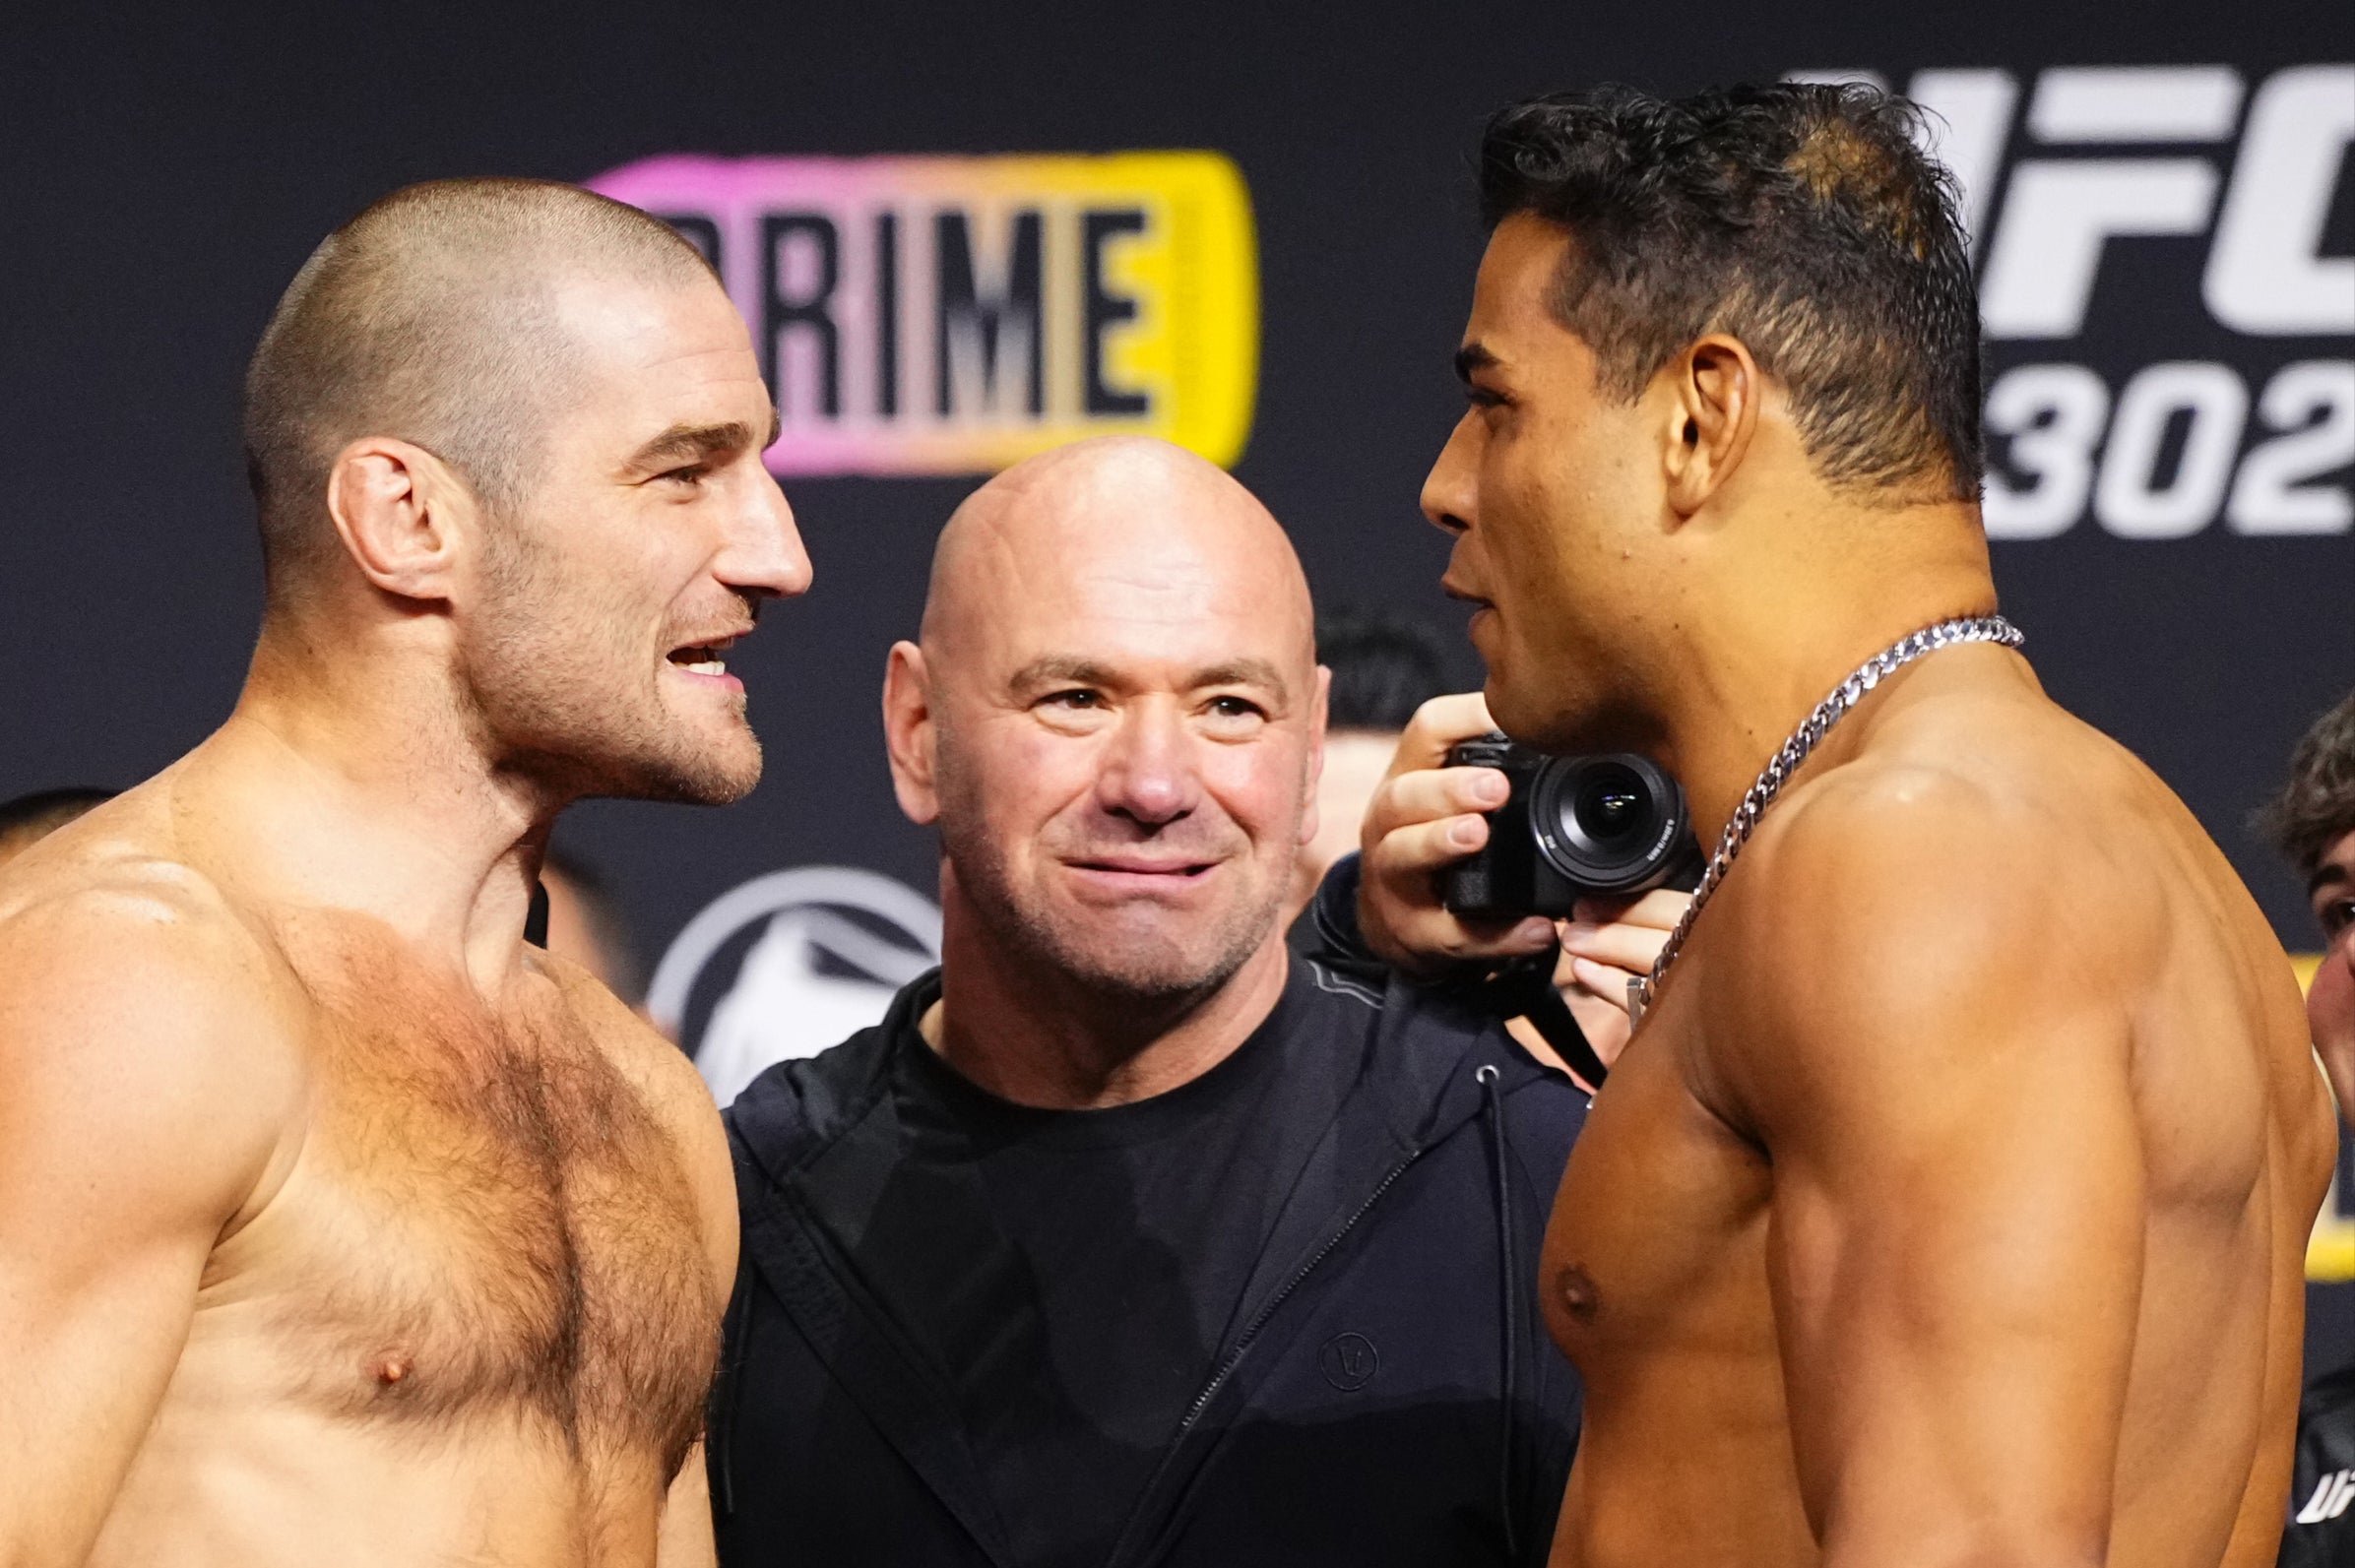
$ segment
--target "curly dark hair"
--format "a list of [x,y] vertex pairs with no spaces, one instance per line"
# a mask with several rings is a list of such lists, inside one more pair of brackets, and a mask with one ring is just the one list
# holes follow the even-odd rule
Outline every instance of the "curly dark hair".
[[1506,106],[1488,122],[1479,166],[1482,219],[1489,227],[1527,212],[1566,229],[1573,239],[1555,284],[1554,315],[1595,350],[1606,390],[1631,401],[1675,354],[1711,330],[1733,334],[1786,386],[1812,464],[1831,483],[1977,499],[1982,465],[1980,338],[1975,286],[1951,176],[1917,147],[1922,111],[1907,100],[1863,85],[1738,86],[1668,101],[1621,85],[1537,98]]
[[2304,878],[2312,876],[2332,845],[2355,829],[2355,691],[2315,721],[2293,750],[2288,781],[2277,797],[2259,813],[2258,826]]

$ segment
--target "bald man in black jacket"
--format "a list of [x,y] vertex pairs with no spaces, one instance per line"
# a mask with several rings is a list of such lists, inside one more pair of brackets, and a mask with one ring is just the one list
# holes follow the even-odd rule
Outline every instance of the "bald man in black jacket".
[[980,490],[942,534],[921,642],[894,649],[884,714],[901,803],[943,839],[944,967],[903,990],[885,1022],[820,1057],[774,1067],[730,1111],[745,1236],[710,1447],[723,1562],[926,1565],[1534,1564],[1544,1560],[1577,1427],[1576,1383],[1537,1322],[1533,1266],[1547,1212],[1588,1098],[1463,997],[1396,982],[1357,950],[1347,868],[1318,902],[1327,937],[1312,958],[1289,957],[1278,921],[1294,851],[1307,830],[1323,705],[1305,582],[1280,528],[1231,477],[1160,443],[1107,440],[1035,459]]

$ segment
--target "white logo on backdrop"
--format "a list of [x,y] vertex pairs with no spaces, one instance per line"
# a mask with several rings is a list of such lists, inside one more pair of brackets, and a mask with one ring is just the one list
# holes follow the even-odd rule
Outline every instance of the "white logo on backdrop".
[[[647,1007],[655,1022],[686,1047],[720,1104],[727,1105],[761,1072],[778,1061],[814,1055],[881,1020],[896,989],[938,962],[942,920],[934,903],[891,878],[857,868],[812,865],[767,873],[725,894],[688,922],[664,955],[650,982]],[[694,1038],[681,1033],[707,968],[735,937],[759,926]],[[890,938],[845,912],[849,910],[894,933]]]
[[[2209,322],[2247,341],[2239,362],[2174,357],[2131,368],[2049,361],[2011,365],[1990,387],[1985,416],[1992,447],[2005,452],[2012,474],[1989,473],[1983,510],[1992,538],[2046,538],[2068,532],[2087,515],[2117,537],[2163,540],[2197,533],[2218,521],[2241,535],[2336,534],[2355,531],[2355,496],[2333,475],[2355,460],[2355,360],[2268,353],[2264,339],[2332,339],[2355,333],[2355,258],[2323,254],[2324,228],[2355,128],[2355,64],[2310,64],[2279,70],[2251,89],[2239,70],[2224,65],[2052,68],[2037,75],[2022,122],[2020,79],[1998,69],[1917,71],[1905,93],[1934,113],[1928,148],[1954,173],[1981,264],[1982,320],[1990,342],[2066,342],[2081,335],[2115,241],[2209,238],[2197,293]],[[1795,80],[1886,82],[1872,71],[1805,71]],[[2006,159],[2018,125],[2027,149]]]

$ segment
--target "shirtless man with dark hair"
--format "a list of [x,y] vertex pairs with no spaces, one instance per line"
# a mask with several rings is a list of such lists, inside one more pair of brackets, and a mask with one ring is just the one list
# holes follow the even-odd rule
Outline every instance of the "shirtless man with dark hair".
[[22,1568],[501,1564],[522,1568],[709,1561],[701,1416],[736,1253],[731,1167],[717,1114],[685,1059],[580,971],[524,945],[525,914],[551,820],[584,794],[724,802],[753,785],[761,756],[720,650],[810,576],[789,510],[759,459],[775,418],[745,329],[700,257],[649,217],[564,185],[469,180],[397,192],[331,236],[298,275],[265,333],[247,382],[246,431],[269,573],[266,616],[248,683],[228,722],[182,761],[28,851],[0,879],[0,1561]]
[[[1623,90],[1518,104],[1492,121],[1482,166],[1489,240],[1458,363],[1471,403],[1426,481],[1425,512],[1456,537],[1446,586],[1473,603],[1490,708],[1506,731],[1552,750],[1642,749],[1683,779],[1706,842],[1733,824],[1566,1168],[1540,1268],[1550,1328],[1584,1375],[1589,1402],[1553,1556],[1578,1568],[2249,1568],[2270,1562],[2284,1515],[2298,1389],[2304,1242],[2328,1177],[2334,1128],[2288,965],[2257,907],[2190,813],[2141,763],[2051,703],[2000,620],[1980,518],[1976,303],[1944,178],[1916,152],[1905,106],[1863,89],[1776,87],[1665,102]],[[1432,898],[1431,870],[1481,845],[1484,771],[1436,769],[1449,735],[1432,733],[1377,796],[1367,831],[1365,925],[1396,955],[1482,950]]]

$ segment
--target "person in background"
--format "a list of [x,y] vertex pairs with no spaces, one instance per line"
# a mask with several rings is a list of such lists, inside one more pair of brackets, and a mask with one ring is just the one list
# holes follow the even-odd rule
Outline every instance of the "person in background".
[[115,791],[88,786],[71,786],[25,793],[0,803],[0,865],[6,864],[45,837],[113,797]]
[[[1312,921],[1300,919],[1333,863],[1359,847],[1369,805],[1380,785],[1396,771],[1439,768],[1447,747],[1492,729],[1486,706],[1477,695],[1449,695],[1443,654],[1422,623],[1400,616],[1343,610],[1316,617],[1317,659],[1330,673],[1325,756],[1316,790],[1316,828],[1300,854],[1286,917],[1295,951],[1305,955],[1319,940]],[[1607,1067],[1629,1035],[1624,978],[1645,972],[1690,899],[1685,892],[1661,890],[1632,901],[1587,901],[1557,928],[1561,947],[1554,981],[1581,1032]],[[1577,1076],[1526,1018],[1513,1018],[1506,1027],[1541,1063]]]
[[[1353,1568],[1532,1567],[1543,1558],[1576,1432],[1576,1388],[1537,1326],[1533,1246],[1587,1100],[1462,998],[1395,982],[1368,953],[1293,957],[1279,921],[1310,819],[1325,703],[1306,585],[1280,526],[1232,476],[1166,443],[1106,437],[1028,460],[977,490],[940,533],[920,640],[892,648],[883,723],[902,809],[940,834],[943,963],[900,991],[884,1023],[818,1056],[771,1067],[729,1109],[746,1241],[711,1420],[720,1559],[731,1568],[824,1564]],[[1343,866],[1316,904],[1355,932]]]
[[584,969],[633,1010],[643,1010],[647,975],[618,897],[605,871],[577,850],[561,846],[551,847],[541,867],[541,882],[549,897],[545,950]]
[[2342,1118],[2355,1119],[2355,692],[2318,720],[2293,751],[2289,782],[2260,817],[2261,827],[2304,881],[2325,950],[2308,988],[2307,1011],[2314,1043],[2332,1086]]
[[[2305,881],[2324,949],[2307,992],[2307,1013],[2314,1043],[2335,1093],[2342,1121],[2355,1117],[2355,692],[2318,720],[2295,748],[2286,786],[2260,818],[2268,836]],[[2280,1568],[2340,1568],[2355,1560],[2355,1363],[2313,1375],[2302,1399],[2290,1516],[2280,1550]]]

